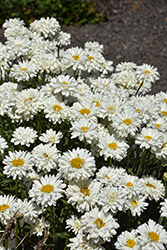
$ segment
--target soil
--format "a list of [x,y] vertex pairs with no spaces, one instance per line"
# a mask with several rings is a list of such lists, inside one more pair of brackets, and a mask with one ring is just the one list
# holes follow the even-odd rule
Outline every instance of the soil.
[[145,63],[157,67],[158,71],[160,74],[160,79],[153,85],[151,95],[161,91],[167,92],[167,0],[91,0],[97,4],[96,5],[97,11],[106,13],[108,20],[105,22],[96,23],[96,24],[79,27],[75,26],[62,27],[63,30],[71,34],[71,46],[76,46],[83,47],[85,42],[90,41],[96,41],[104,45],[104,55],[107,60],[112,60],[114,66],[121,62],[134,62],[138,65]]
[[[145,63],[157,67],[158,71],[160,74],[160,79],[153,85],[151,95],[161,91],[167,92],[167,0],[90,0],[95,3],[97,11],[106,14],[107,20],[96,24],[79,27],[77,26],[63,26],[62,30],[71,34],[71,43],[70,47],[74,47],[76,46],[83,47],[85,42],[90,41],[96,41],[104,45],[104,57],[108,60],[112,60],[114,66],[121,62],[134,62],[138,65]],[[4,41],[2,31],[0,31],[0,41]]]

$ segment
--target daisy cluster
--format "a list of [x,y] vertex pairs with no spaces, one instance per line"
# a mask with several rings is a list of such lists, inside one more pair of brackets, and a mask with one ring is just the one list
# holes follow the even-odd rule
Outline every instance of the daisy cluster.
[[[156,68],[147,64],[137,65],[132,62],[123,62],[117,65],[114,70],[113,62],[104,58],[103,53],[103,46],[97,42],[86,42],[83,49],[79,47],[65,48],[70,43],[70,35],[62,31],[58,21],[54,18],[43,18],[36,20],[27,28],[21,19],[8,19],[3,26],[6,39],[5,44],[0,43],[0,147],[1,163],[0,174],[3,179],[0,183],[2,189],[0,195],[0,227],[4,228],[14,216],[14,223],[18,231],[27,233],[34,244],[38,245],[33,235],[41,237],[50,243],[55,244],[55,238],[65,238],[65,248],[72,250],[77,249],[102,250],[106,249],[131,250],[162,250],[167,248],[167,200],[166,196],[167,182],[166,164],[167,156],[167,93],[161,92],[154,95],[149,95],[152,86],[159,78],[159,74]],[[14,249],[18,245],[19,232],[15,231],[14,240],[3,238],[1,249]],[[47,230],[52,233],[50,237],[45,235]]]

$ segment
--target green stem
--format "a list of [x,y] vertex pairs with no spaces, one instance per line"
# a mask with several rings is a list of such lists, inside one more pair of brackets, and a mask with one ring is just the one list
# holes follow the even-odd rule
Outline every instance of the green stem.
[[147,151],[147,149],[145,149],[141,158],[139,166],[137,171],[136,176],[138,176],[139,172],[143,162],[145,156]]
[[113,165],[112,164],[112,158],[110,156],[109,162],[109,166]]
[[[55,230],[54,217],[53,206],[50,206],[50,210],[51,220],[52,230],[52,234],[55,235]],[[53,242],[54,244],[54,239]]]
[[18,176],[16,179],[15,192],[15,196],[18,197]]
[[87,148],[87,144],[85,136],[84,138],[84,146],[86,150]]
[[42,78],[42,85],[46,84],[45,83],[46,71],[44,70]]

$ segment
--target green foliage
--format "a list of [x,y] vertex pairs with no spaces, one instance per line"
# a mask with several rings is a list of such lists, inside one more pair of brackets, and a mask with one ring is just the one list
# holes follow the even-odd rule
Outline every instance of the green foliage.
[[107,19],[105,13],[97,13],[95,7],[96,4],[85,0],[29,0],[5,0],[0,2],[0,8],[1,12],[0,21],[0,27],[6,19],[13,18],[19,18],[25,21],[27,25],[34,21],[35,19],[39,19],[42,17],[53,17],[57,19],[62,26],[62,24],[69,25],[76,24],[80,26],[81,25],[89,24],[97,22],[101,20]]

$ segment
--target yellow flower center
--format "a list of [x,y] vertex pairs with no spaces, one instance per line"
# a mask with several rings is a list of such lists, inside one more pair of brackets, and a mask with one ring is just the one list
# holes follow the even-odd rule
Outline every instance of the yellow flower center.
[[130,239],[126,242],[126,246],[127,246],[131,248],[133,248],[136,243],[134,240]]
[[48,184],[49,185],[46,185],[41,188],[41,192],[48,193],[52,192],[54,190],[53,186]]
[[167,111],[162,111],[160,112],[164,115],[162,116],[167,116]]
[[109,146],[108,147],[114,150],[116,150],[118,145],[115,143],[111,143],[107,145]]
[[109,202],[113,202],[114,201],[116,197],[116,193],[112,194],[114,193],[110,193],[109,196],[108,200]]
[[149,238],[154,242],[158,241],[159,239],[159,235],[156,233],[152,231],[148,233]]
[[167,98],[164,99],[165,103],[167,103]]
[[94,57],[90,56],[88,56],[89,61],[94,60]]
[[25,71],[23,72],[27,71],[27,68],[22,68],[22,71]]
[[162,149],[166,147],[166,143],[163,143],[161,150]]
[[96,224],[96,225],[99,230],[101,228],[106,224],[104,223],[103,222],[99,217],[98,220],[97,218],[95,222],[93,223]]
[[74,168],[81,169],[84,164],[84,161],[80,158],[75,158],[70,161],[72,167]]
[[43,155],[46,159],[48,156],[45,152]]
[[82,193],[86,196],[87,196],[91,195],[89,193],[89,189],[85,188],[81,188],[80,191]]
[[149,74],[152,73],[148,70],[145,70],[144,72],[145,74]]
[[62,111],[62,107],[58,105],[53,105],[55,106],[52,106],[54,110],[54,111],[58,111],[58,113],[61,109]]
[[131,119],[124,119],[123,122],[128,126],[132,123]]
[[108,110],[111,110],[109,111],[113,110],[113,107],[108,107]]
[[33,100],[33,99],[34,98],[30,97],[23,102],[26,103]]
[[134,185],[130,182],[127,182],[126,185],[128,187],[132,187]]
[[20,159],[16,159],[12,160],[12,164],[14,167],[18,167],[23,165],[24,163],[24,161],[23,160],[19,158]]
[[90,110],[85,108],[83,109],[82,109],[79,111],[82,115],[87,114],[87,115],[90,114]]
[[155,123],[156,127],[160,128],[161,126],[161,124],[156,124]]
[[153,138],[151,136],[144,136],[145,140],[149,141]]
[[60,82],[60,84],[68,85],[68,83],[66,82]]
[[84,133],[85,132],[88,130],[88,127],[81,127],[81,129]]
[[79,56],[77,55],[73,55],[75,56],[72,56],[75,61],[79,59]]
[[9,208],[9,205],[8,205],[2,204],[4,205],[0,205],[0,212],[4,212],[5,210]]
[[138,202],[136,201],[132,201],[131,203],[133,207],[136,206],[137,206]]
[[16,44],[16,46],[20,46],[21,48],[22,44]]
[[136,112],[139,112],[140,110],[141,109],[136,109]]
[[155,188],[152,184],[146,184],[147,188],[148,187],[156,189]]
[[109,180],[110,178],[107,174],[105,177]]
[[94,106],[99,107],[100,105],[100,103],[96,101],[94,101],[92,102],[97,104]]

